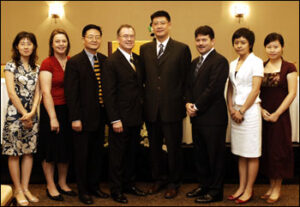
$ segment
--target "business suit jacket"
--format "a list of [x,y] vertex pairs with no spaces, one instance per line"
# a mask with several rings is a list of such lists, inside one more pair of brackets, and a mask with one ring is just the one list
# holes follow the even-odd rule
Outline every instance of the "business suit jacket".
[[145,95],[145,117],[147,121],[152,122],[156,121],[158,112],[158,109],[160,112],[161,120],[164,122],[173,122],[182,120],[186,116],[184,92],[186,82],[186,78],[189,68],[190,68],[191,56],[190,50],[188,46],[180,42],[174,40],[170,38],[163,54],[158,61],[157,56],[156,41],[155,41],[142,45],[140,49],[140,56],[144,71]]
[[[105,114],[100,114],[100,106],[98,94],[98,85],[94,71],[89,59],[84,49],[82,52],[70,58],[67,63],[66,67],[64,80],[66,101],[70,112],[69,117],[70,121],[81,120],[84,131],[94,131],[98,130],[99,126],[104,120]],[[106,56],[100,53],[97,53],[97,57],[99,61],[100,67],[102,70],[104,61],[106,60]]]
[[195,69],[197,64],[199,60],[199,57],[193,60],[192,63],[191,70],[188,76],[186,94],[187,102],[191,103],[195,103],[198,110],[197,112],[197,116],[191,118],[192,124],[205,125],[216,125],[214,126],[223,125],[227,125],[228,118],[227,117],[227,109],[225,100],[224,95],[224,90],[226,81],[228,77],[229,71],[229,66],[228,62],[225,57],[216,52],[214,49],[206,58],[203,63],[195,79],[194,75]]
[[123,125],[128,126],[138,126],[142,124],[142,105],[143,101],[142,96],[143,96],[142,77],[139,58],[136,54],[133,53],[134,63],[136,68],[135,72],[132,67],[128,61],[118,48],[106,61],[103,70],[103,92],[105,103],[105,107],[107,111],[109,122],[117,120],[121,120]]

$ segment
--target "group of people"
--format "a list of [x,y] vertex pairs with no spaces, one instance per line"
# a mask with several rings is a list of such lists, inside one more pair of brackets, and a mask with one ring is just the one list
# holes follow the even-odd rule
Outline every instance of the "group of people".
[[[182,181],[183,161],[181,145],[182,141],[182,122],[187,113],[190,116],[197,174],[199,186],[185,195],[190,198],[195,198],[196,203],[206,203],[223,200],[223,190],[225,170],[225,140],[229,111],[231,122],[231,145],[232,153],[238,156],[239,188],[226,199],[241,203],[247,203],[253,196],[253,187],[259,168],[259,159],[261,158],[261,170],[270,180],[270,189],[260,197],[270,203],[274,203],[279,199],[282,179],[293,177],[293,154],[291,138],[291,127],[288,109],[296,95],[297,85],[297,72],[295,66],[282,58],[284,43],[283,37],[277,33],[270,33],[265,39],[264,44],[268,58],[265,63],[253,53],[255,38],[254,33],[246,28],[240,28],[232,35],[232,45],[238,57],[229,64],[226,58],[215,50],[215,38],[213,29],[207,25],[198,27],[195,31],[195,43],[199,56],[192,61],[189,46],[170,38],[171,19],[169,13],[161,10],[151,14],[151,25],[155,36],[154,40],[141,46],[139,56],[132,52],[135,42],[135,28],[127,24],[120,26],[117,31],[118,49],[109,57],[97,52],[101,44],[102,36],[101,27],[93,24],[86,25],[82,31],[84,50],[69,58],[70,42],[67,33],[62,29],[56,29],[51,33],[49,43],[49,57],[44,60],[39,68],[37,64],[37,42],[34,34],[27,32],[20,32],[14,40],[12,50],[12,60],[7,63],[4,70],[9,100],[3,133],[2,154],[7,155],[9,170],[15,189],[15,198],[20,205],[25,206],[32,202],[39,202],[38,197],[31,194],[28,188],[33,160],[32,154],[37,152],[43,168],[47,184],[46,191],[48,197],[53,200],[62,201],[64,196],[78,196],[66,183],[69,163],[74,160],[79,200],[86,204],[93,204],[92,196],[108,199],[109,195],[100,189],[99,184],[102,166],[105,124],[109,126],[109,159],[110,195],[114,201],[128,204],[127,193],[139,196],[158,193],[161,189],[166,189],[164,197],[170,199],[176,197]],[[135,162],[140,130],[144,121],[147,128],[150,145],[150,152],[153,184],[146,193],[135,185]],[[167,160],[163,159],[164,153],[162,146],[165,142],[167,149]],[[58,183],[53,179],[56,166],[58,170]],[[224,95],[225,88],[228,77],[227,104]],[[36,117],[41,94],[40,118]],[[22,155],[21,170],[19,166],[19,160]]]

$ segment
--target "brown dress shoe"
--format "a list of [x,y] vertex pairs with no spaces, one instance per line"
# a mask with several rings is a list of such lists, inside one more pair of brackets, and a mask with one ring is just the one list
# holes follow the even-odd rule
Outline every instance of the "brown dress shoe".
[[159,192],[161,190],[162,186],[160,183],[157,182],[153,184],[148,190],[148,194],[155,194]]
[[171,189],[167,189],[164,196],[166,199],[171,199],[177,196],[177,190],[174,188],[169,188]]

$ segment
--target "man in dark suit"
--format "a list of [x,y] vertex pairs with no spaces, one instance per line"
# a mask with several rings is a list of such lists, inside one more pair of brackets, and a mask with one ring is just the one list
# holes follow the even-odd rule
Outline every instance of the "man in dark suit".
[[121,203],[128,203],[128,199],[122,193],[128,193],[140,196],[145,196],[146,194],[135,186],[134,180],[135,178],[135,167],[136,151],[139,141],[141,126],[143,122],[142,117],[142,97],[143,91],[141,70],[138,56],[132,52],[135,42],[135,29],[130,25],[124,24],[126,25],[121,25],[117,31],[117,37],[119,44],[119,48],[106,60],[103,72],[103,91],[106,108],[110,125],[109,148],[109,169],[111,181],[111,195],[114,200]]
[[69,59],[66,66],[65,77],[65,94],[69,112],[69,118],[72,123],[74,152],[75,170],[76,175],[80,201],[86,204],[92,204],[93,201],[90,194],[102,198],[107,198],[109,195],[103,192],[99,189],[99,183],[101,168],[102,151],[104,139],[105,113],[102,90],[101,75],[100,71],[107,56],[96,52],[100,46],[102,35],[101,27],[91,24],[84,27],[82,33],[82,37],[84,45],[84,50],[78,54]]
[[195,32],[196,47],[201,56],[193,60],[190,72],[188,76],[186,95],[187,99],[186,108],[188,114],[191,118],[193,139],[195,154],[196,167],[198,174],[199,187],[187,193],[187,197],[198,197],[194,202],[201,203],[206,203],[215,201],[219,201],[223,199],[223,185],[225,161],[225,145],[227,122],[227,109],[224,94],[224,90],[229,71],[228,61],[214,49],[215,42],[213,29],[208,26],[200,26]]
[[[156,193],[163,187],[168,184],[165,194],[165,198],[174,198],[177,194],[178,188],[180,185],[182,174],[182,153],[181,149],[182,137],[182,119],[186,116],[184,94],[186,75],[190,67],[191,55],[189,47],[185,44],[174,40],[169,37],[169,31],[171,27],[171,20],[169,14],[165,11],[157,11],[151,15],[152,28],[156,38],[156,40],[141,46],[140,51],[140,56],[144,71],[145,97],[145,104],[144,104],[146,123],[150,144],[150,148],[152,168],[152,176],[155,182],[150,188],[148,192],[150,194]],[[163,152],[162,147],[164,140],[167,147],[167,163],[163,163]],[[168,171],[168,174],[164,173]]]

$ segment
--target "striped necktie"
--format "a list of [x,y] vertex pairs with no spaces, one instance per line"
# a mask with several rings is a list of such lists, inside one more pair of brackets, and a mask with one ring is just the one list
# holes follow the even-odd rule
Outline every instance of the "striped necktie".
[[132,54],[130,57],[130,63],[134,71],[136,71],[136,68],[134,64],[134,60]]
[[157,57],[158,60],[162,55],[164,51],[162,42],[159,46],[160,47]]
[[98,90],[99,99],[99,103],[102,105],[100,106],[104,106],[104,103],[102,90],[101,75],[101,71],[99,62],[96,55],[95,54],[93,58],[94,60],[94,72],[98,83],[98,87],[99,91]]
[[197,77],[200,67],[202,66],[203,60],[204,59],[203,56],[200,56],[199,60],[197,64],[194,72],[194,76]]

